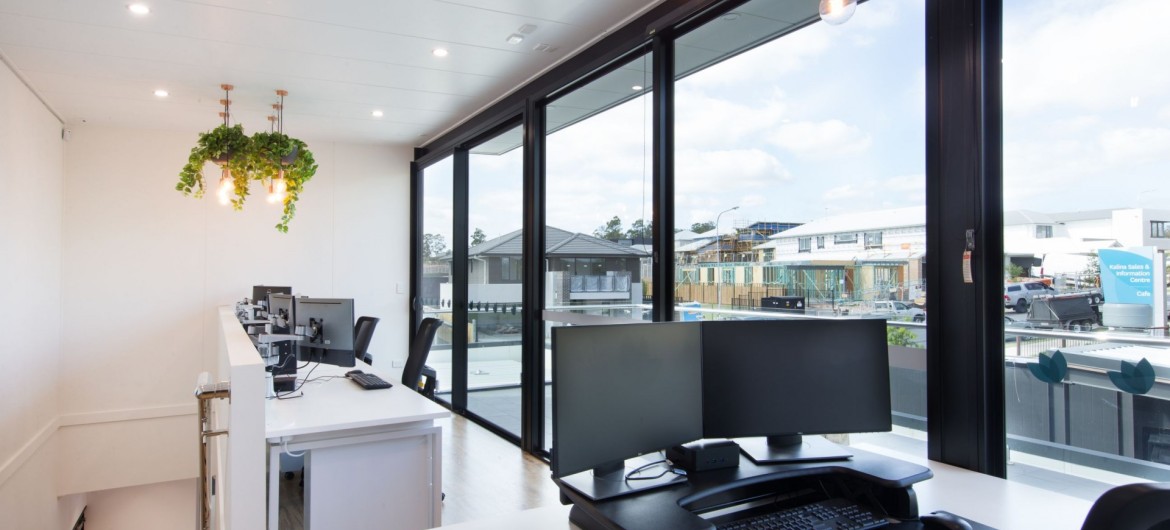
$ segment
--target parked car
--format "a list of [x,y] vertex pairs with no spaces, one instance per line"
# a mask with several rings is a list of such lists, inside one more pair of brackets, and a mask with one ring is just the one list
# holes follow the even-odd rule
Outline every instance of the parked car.
[[924,310],[906,303],[898,301],[874,301],[872,314],[886,317],[890,319],[909,320],[916,322],[921,322],[925,321],[926,315]]
[[1038,295],[1051,295],[1056,294],[1056,290],[1044,283],[1036,281],[1037,282],[1026,282],[1006,284],[1004,290],[1004,306],[1013,310],[1018,313],[1026,313],[1034,297]]

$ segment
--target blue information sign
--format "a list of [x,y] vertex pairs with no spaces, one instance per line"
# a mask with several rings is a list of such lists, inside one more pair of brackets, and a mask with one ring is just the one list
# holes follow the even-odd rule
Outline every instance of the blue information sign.
[[1153,261],[1154,247],[1139,247],[1126,249],[1100,249],[1098,253],[1100,265],[1102,290],[1105,300],[1113,303],[1153,305],[1155,281]]

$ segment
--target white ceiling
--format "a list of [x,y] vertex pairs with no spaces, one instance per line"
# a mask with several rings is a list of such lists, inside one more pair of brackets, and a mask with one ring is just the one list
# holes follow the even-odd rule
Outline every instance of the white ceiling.
[[[285,132],[303,138],[413,145],[421,145],[661,0],[276,0],[143,0],[153,11],[144,17],[130,14],[126,0],[0,0],[0,54],[71,128],[94,124],[183,131],[203,131],[218,126],[222,83],[232,83],[232,117],[250,133],[267,129],[275,89],[286,89]],[[516,46],[505,41],[527,23],[536,27]],[[450,51],[449,57],[435,58],[430,51],[440,46]],[[167,99],[152,95],[157,88],[169,91]],[[552,52],[533,50],[539,43],[552,46]],[[370,116],[375,108],[385,112],[381,119]]]

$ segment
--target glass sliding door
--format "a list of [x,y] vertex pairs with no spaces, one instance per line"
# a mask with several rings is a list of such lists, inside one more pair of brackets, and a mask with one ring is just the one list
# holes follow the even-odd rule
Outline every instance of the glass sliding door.
[[[422,308],[422,317],[433,317],[441,319],[444,323],[436,335],[426,364],[436,369],[439,383],[437,397],[449,403],[451,399],[452,341],[453,306],[454,294],[451,272],[451,250],[454,219],[453,186],[453,166],[451,156],[423,169],[422,182],[423,187],[422,208],[422,253],[423,268],[420,279],[419,296]],[[412,338],[415,330],[411,329]]]
[[517,125],[471,148],[468,160],[468,286],[467,411],[519,437],[521,430],[522,319],[525,314],[522,302],[523,270],[522,238],[523,212],[523,136],[521,126]]
[[1048,1],[1020,0],[1003,4],[1003,186],[1005,399],[1009,461],[1008,478],[1092,500],[1114,484],[1170,480],[1170,387],[1164,375],[1170,367],[1170,340],[1166,336],[1165,251],[1170,248],[1170,114],[1170,80],[1161,58],[1170,40],[1161,23],[1170,13],[1168,4],[1126,0],[1065,4],[1054,14]]
[[815,1],[752,0],[693,29],[675,40],[675,280],[676,320],[796,318],[887,318],[894,433],[838,437],[853,444],[874,444],[924,457],[926,451],[926,317],[923,266],[927,256],[925,221],[925,9],[922,1],[873,0],[859,5],[852,19],[837,27],[820,22]]
[[545,450],[551,447],[551,327],[569,324],[597,324],[651,319],[649,301],[654,287],[651,283],[650,266],[652,233],[651,122],[651,59],[647,53],[624,63],[546,103],[546,236],[544,312],[545,338]]

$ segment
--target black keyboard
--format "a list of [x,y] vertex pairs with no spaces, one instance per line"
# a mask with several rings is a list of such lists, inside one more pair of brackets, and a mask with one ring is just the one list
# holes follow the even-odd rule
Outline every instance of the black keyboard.
[[880,527],[888,524],[887,519],[876,514],[868,508],[844,499],[834,498],[802,506],[788,508],[743,519],[725,522],[715,526],[720,530],[746,530],[750,529],[783,530],[801,530],[805,529],[820,530],[860,530]]
[[390,388],[392,384],[382,379],[377,375],[365,373],[359,370],[354,370],[346,374],[351,380],[364,389],[368,390]]

